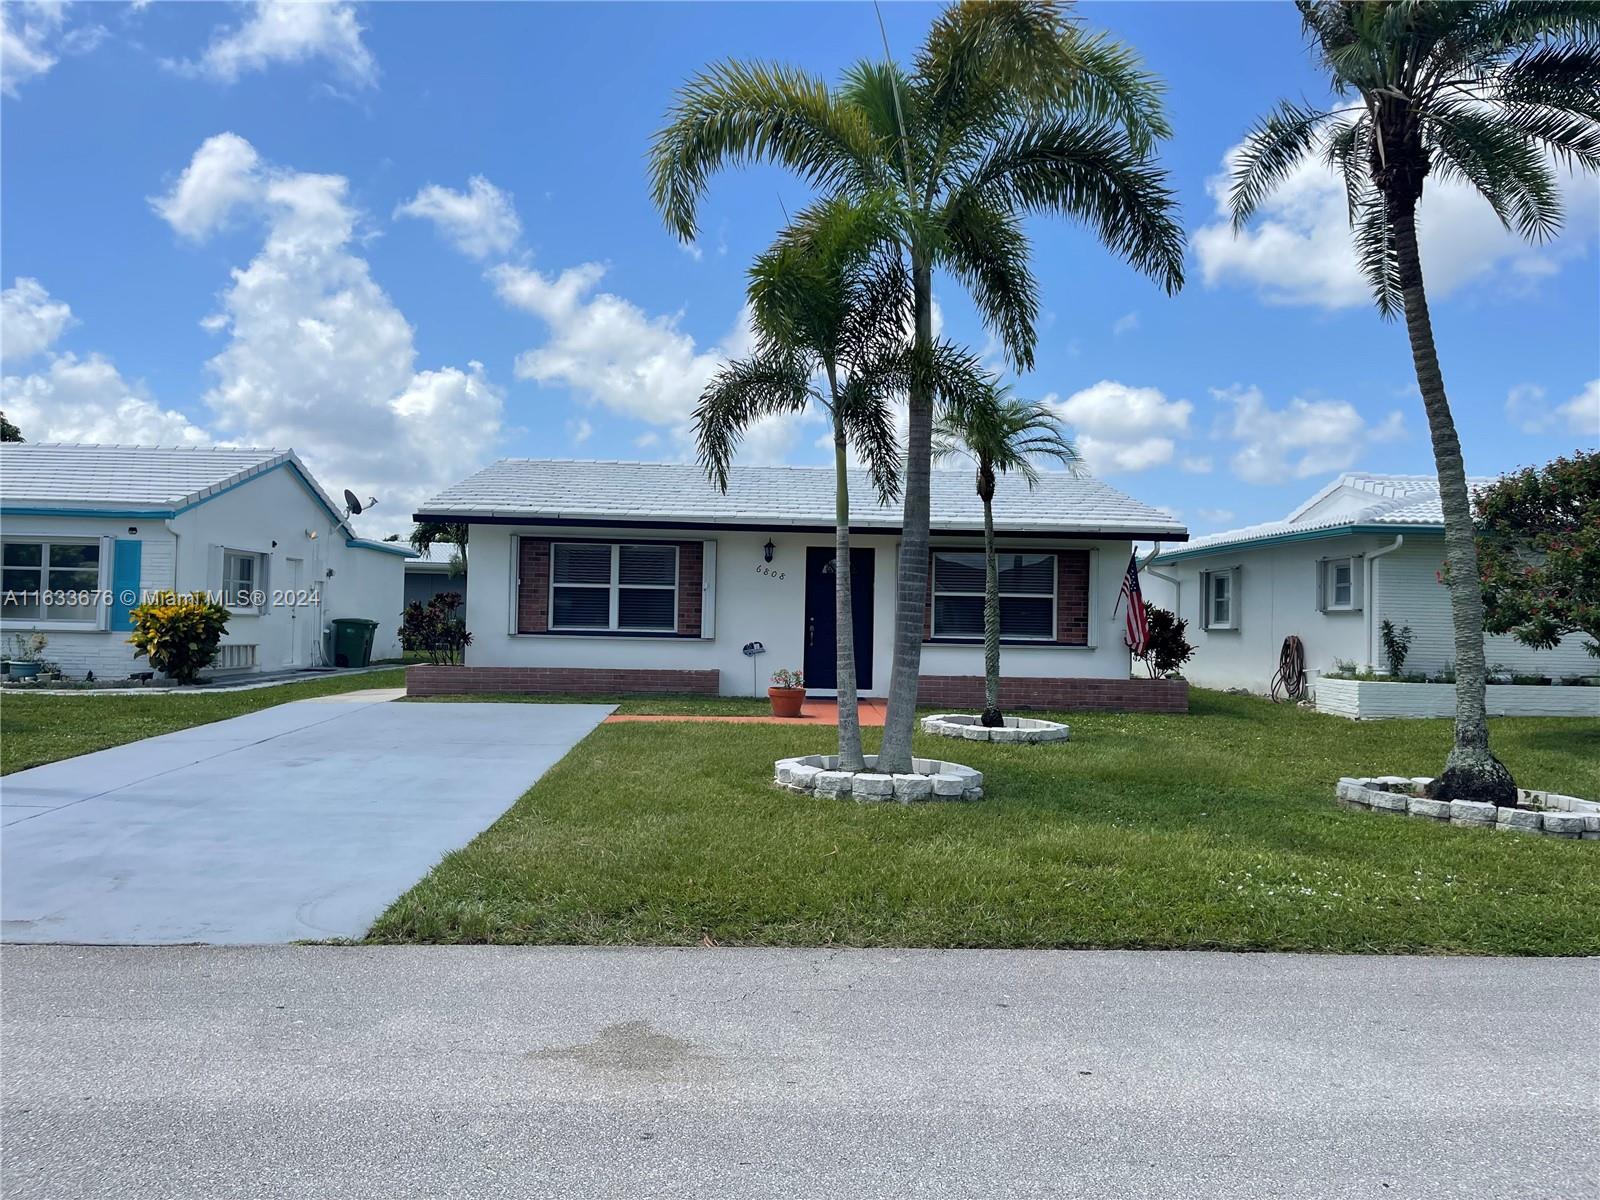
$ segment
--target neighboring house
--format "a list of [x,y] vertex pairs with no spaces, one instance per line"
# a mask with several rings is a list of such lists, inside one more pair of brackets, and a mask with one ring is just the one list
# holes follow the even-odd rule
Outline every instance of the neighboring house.
[[[1286,636],[1301,638],[1308,673],[1329,672],[1338,660],[1385,669],[1379,626],[1384,619],[1414,632],[1404,671],[1435,674],[1454,664],[1453,629],[1447,590],[1440,579],[1444,558],[1443,521],[1436,477],[1343,474],[1281,521],[1196,538],[1184,546],[1159,552],[1144,568],[1142,587],[1149,603],[1171,609],[1188,621],[1188,636],[1197,651],[1183,673],[1196,684],[1267,692]],[[1562,676],[1595,673],[1598,665],[1575,635],[1550,652],[1534,650],[1507,636],[1486,637],[1487,662],[1513,672]]]
[[427,553],[404,563],[404,601],[407,606],[415,602],[425,605],[437,594],[451,592],[465,596],[467,592],[466,564],[455,546],[435,543]]
[[[774,668],[802,668],[812,692],[835,691],[834,473],[822,468],[735,466],[724,494],[689,464],[505,460],[451,487],[422,506],[415,519],[469,523],[471,578],[465,617],[473,637],[465,668],[412,668],[417,690],[672,691],[762,695]],[[1003,671],[1008,705],[1184,708],[1186,691],[1130,680],[1130,659],[1114,609],[1134,538],[1181,542],[1187,534],[1178,521],[1091,478],[1047,472],[1033,491],[1012,475],[1000,479],[994,506],[1001,560]],[[938,471],[932,481],[932,585],[924,619],[922,695],[930,703],[968,706],[982,701],[982,511],[971,472]],[[880,506],[865,474],[851,473],[853,587],[859,686],[863,695],[884,696],[889,686],[901,505]]]
[[43,656],[71,674],[118,678],[150,666],[127,645],[131,607],[161,590],[206,591],[223,597],[232,613],[214,671],[268,671],[325,665],[324,634],[331,618],[364,617],[378,621],[373,658],[397,657],[404,563],[414,550],[361,538],[291,450],[151,447],[13,443],[0,447],[0,540],[4,543],[0,635],[39,630],[50,639]]

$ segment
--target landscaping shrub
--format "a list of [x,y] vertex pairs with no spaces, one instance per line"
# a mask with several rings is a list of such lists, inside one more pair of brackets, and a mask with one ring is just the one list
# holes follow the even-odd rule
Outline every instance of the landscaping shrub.
[[458,615],[463,599],[460,593],[442,592],[431,598],[427,603],[413,602],[405,609],[399,633],[403,650],[424,653],[432,665],[458,665],[463,661],[465,648],[472,642],[472,635],[467,631],[464,619]]
[[1414,637],[1413,629],[1408,625],[1397,629],[1389,619],[1383,618],[1380,627],[1380,634],[1383,652],[1390,674],[1398,677],[1403,674],[1403,667]]
[[128,640],[135,648],[135,657],[147,657],[154,668],[180,683],[194,683],[201,671],[216,659],[221,638],[230,618],[225,607],[198,593],[181,595],[168,591],[131,610],[133,632]]
[[1152,605],[1147,610],[1149,636],[1145,653],[1137,657],[1145,664],[1151,678],[1165,678],[1176,674],[1181,666],[1193,657],[1195,649],[1186,639],[1186,621],[1170,611]]

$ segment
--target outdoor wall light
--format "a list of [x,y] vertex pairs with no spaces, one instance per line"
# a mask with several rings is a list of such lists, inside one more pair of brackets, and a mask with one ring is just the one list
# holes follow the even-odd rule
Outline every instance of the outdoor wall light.
[[771,563],[774,557],[775,545],[773,541],[769,538],[764,547],[764,558],[767,563]]

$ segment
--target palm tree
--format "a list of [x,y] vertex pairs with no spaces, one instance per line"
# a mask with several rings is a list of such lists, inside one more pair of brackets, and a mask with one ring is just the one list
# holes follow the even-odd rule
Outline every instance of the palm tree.
[[932,275],[942,267],[962,283],[1017,370],[1032,367],[1038,299],[1023,217],[1052,211],[1090,224],[1107,246],[1172,291],[1182,284],[1184,239],[1173,217],[1175,200],[1151,154],[1154,143],[1170,134],[1160,103],[1161,86],[1124,46],[1083,30],[1055,0],[1023,0],[1017,3],[958,2],[936,19],[909,72],[892,63],[861,62],[847,72],[838,90],[796,68],[728,61],[703,72],[684,87],[651,149],[654,197],[670,228],[685,240],[695,237],[697,205],[716,169],[759,159],[784,164],[822,192],[891,198],[890,242],[909,264],[913,299],[913,356],[889,706],[879,763],[884,770],[909,771],[928,573],[935,340],[932,328]]
[[415,524],[408,540],[411,546],[421,555],[428,556],[436,543],[450,546],[449,571],[451,576],[464,575],[466,568],[466,554],[469,526],[463,523],[429,521]]
[[984,726],[997,727],[1004,723],[999,704],[1000,622],[999,576],[992,507],[998,475],[1015,472],[1031,489],[1039,482],[1038,460],[1054,459],[1074,471],[1082,463],[1077,450],[1063,434],[1056,414],[1045,404],[1021,400],[1012,394],[1010,388],[992,385],[985,401],[958,411],[947,410],[934,429],[934,456],[941,459],[961,452],[972,460],[976,468],[976,491],[983,504],[985,570],[984,632],[985,706],[980,720]]
[[1253,128],[1234,169],[1230,199],[1236,228],[1303,159],[1315,152],[1343,175],[1358,259],[1385,318],[1403,312],[1433,446],[1442,502],[1457,674],[1455,741],[1436,791],[1441,795],[1513,805],[1517,795],[1511,774],[1490,751],[1485,709],[1484,614],[1464,463],[1436,352],[1418,249],[1416,211],[1428,174],[1466,182],[1482,195],[1505,226],[1537,240],[1560,228],[1561,204],[1552,160],[1594,170],[1600,161],[1600,3],[1545,0],[1408,0],[1380,3],[1297,0],[1310,46],[1348,106],[1326,109],[1285,102]]
[[864,769],[858,710],[851,577],[848,461],[851,442],[865,462],[882,503],[893,502],[899,490],[899,445],[888,396],[904,387],[908,360],[904,332],[909,313],[910,285],[900,258],[874,253],[882,211],[835,198],[817,205],[752,266],[749,294],[758,347],[750,357],[725,365],[705,387],[695,417],[699,458],[713,482],[726,492],[729,467],[744,428],[764,416],[801,411],[813,399],[827,411],[832,425],[835,472],[836,518],[834,573],[839,756],[842,770]]

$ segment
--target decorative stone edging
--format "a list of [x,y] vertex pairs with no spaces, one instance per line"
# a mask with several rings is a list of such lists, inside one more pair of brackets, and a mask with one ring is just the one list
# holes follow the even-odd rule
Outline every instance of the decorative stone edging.
[[1531,809],[1500,807],[1484,802],[1431,799],[1425,794],[1432,778],[1387,776],[1370,778],[1340,778],[1335,790],[1339,800],[1375,810],[1449,821],[1453,825],[1542,835],[1567,839],[1600,841],[1600,803],[1543,791],[1518,789],[1519,801],[1539,806]]
[[921,729],[927,733],[966,740],[1006,743],[1038,743],[1068,740],[1070,733],[1069,725],[1040,719],[1010,716],[1004,717],[1004,725],[999,727],[983,727],[979,715],[943,714],[922,718]]
[[913,774],[881,774],[870,770],[876,765],[877,755],[863,756],[869,770],[855,773],[838,770],[838,755],[810,755],[780,760],[775,764],[774,784],[796,793],[837,798],[853,798],[859,802],[909,802],[979,800],[983,797],[983,774],[959,764],[933,759],[913,758]]

